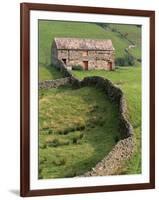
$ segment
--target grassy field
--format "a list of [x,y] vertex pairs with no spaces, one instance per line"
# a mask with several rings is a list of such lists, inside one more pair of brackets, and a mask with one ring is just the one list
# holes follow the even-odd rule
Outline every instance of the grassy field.
[[[141,57],[141,26],[131,25],[125,25],[127,26],[120,24],[110,24],[108,25],[112,30],[116,30],[119,31],[124,37],[125,35],[125,39],[127,39],[132,42],[136,45],[136,47],[129,50],[130,53],[136,58],[140,59]],[[121,37],[120,34],[119,37]]]
[[109,153],[112,148],[120,138],[118,112],[117,105],[112,104],[107,98],[107,97],[101,90],[90,87],[86,87],[79,89],[73,89],[69,86],[65,86],[57,89],[40,90],[39,99],[39,178],[50,178],[71,177],[79,175],[89,170],[106,155]]
[[135,152],[132,158],[127,162],[125,166],[119,173],[128,174],[140,173],[141,171],[141,67],[121,67],[113,71],[105,71],[103,70],[99,71],[95,70],[89,71],[72,71],[74,75],[75,76],[81,79],[82,79],[86,76],[92,76],[96,75],[97,76],[101,76],[107,78],[113,82],[115,84],[122,89],[125,95],[127,102],[129,119],[133,126],[135,133],[136,147]]
[[62,78],[62,75],[55,67],[51,66],[47,66],[41,65],[39,67],[39,81],[49,80]]

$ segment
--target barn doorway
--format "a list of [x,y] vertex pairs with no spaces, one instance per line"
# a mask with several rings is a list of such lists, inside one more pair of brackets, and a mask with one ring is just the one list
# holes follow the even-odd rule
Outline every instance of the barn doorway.
[[108,68],[111,72],[112,70],[112,62],[108,62]]
[[62,60],[64,63],[65,65],[66,63],[66,59],[62,59]]
[[88,70],[88,61],[83,61],[84,69],[87,70]]

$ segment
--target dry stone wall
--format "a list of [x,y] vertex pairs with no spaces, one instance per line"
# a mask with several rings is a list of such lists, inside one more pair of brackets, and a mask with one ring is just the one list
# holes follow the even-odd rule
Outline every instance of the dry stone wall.
[[83,176],[87,177],[88,176],[101,176],[112,175],[117,174],[118,176],[118,171],[122,168],[123,162],[124,162],[130,158],[134,150],[134,143],[133,138],[131,135],[130,137],[120,140],[115,146],[110,153],[106,156],[93,168],[88,172],[81,176]]
[[70,83],[70,78],[69,77],[65,77],[67,78],[63,78],[54,80],[48,80],[40,82],[39,83],[39,89],[43,89],[56,88],[60,86],[66,85],[66,84]]
[[133,128],[127,117],[127,110],[126,101],[124,97],[124,95],[121,89],[116,86],[110,81],[101,77],[97,76],[90,77],[86,77],[82,80],[80,80],[74,77],[67,69],[64,64],[60,61],[59,60],[58,65],[58,66],[60,70],[66,77],[61,79],[56,80],[44,81],[39,83],[39,88],[52,88],[61,86],[69,83],[71,84],[73,88],[79,88],[87,86],[91,86],[96,87],[102,89],[105,94],[107,95],[110,100],[111,101],[117,103],[119,111],[120,130],[119,130],[121,134],[121,140],[117,142],[117,143],[109,154],[104,157],[99,163],[88,172],[82,175],[83,176],[100,176],[111,175],[116,174],[118,169],[122,167],[124,161],[128,160],[131,156],[134,150],[133,129]]
[[72,75],[70,71],[68,70],[67,69],[67,68],[63,61],[60,60],[54,57],[52,59],[52,63],[59,71],[60,69],[60,71],[63,75],[65,77],[72,77]]

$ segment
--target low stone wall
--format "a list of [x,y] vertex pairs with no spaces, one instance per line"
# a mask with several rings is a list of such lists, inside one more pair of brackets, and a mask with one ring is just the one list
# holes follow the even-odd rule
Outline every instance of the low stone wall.
[[54,58],[53,62],[52,63],[59,71],[60,69],[60,71],[63,75],[65,77],[72,77],[72,75],[70,71],[68,70],[67,69],[67,68],[63,61],[59,60]]
[[62,78],[54,80],[48,80],[40,82],[39,83],[39,89],[43,89],[56,88],[60,86],[66,85],[66,84],[70,83],[70,77],[65,77],[67,78]]

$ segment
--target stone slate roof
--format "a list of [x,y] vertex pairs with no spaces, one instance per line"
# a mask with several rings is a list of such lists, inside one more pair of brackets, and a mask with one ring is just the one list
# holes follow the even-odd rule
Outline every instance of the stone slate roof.
[[57,49],[67,49],[72,50],[70,49],[79,50],[114,50],[114,48],[111,40],[97,39],[89,39],[73,38],[56,38],[54,39],[57,47]]

